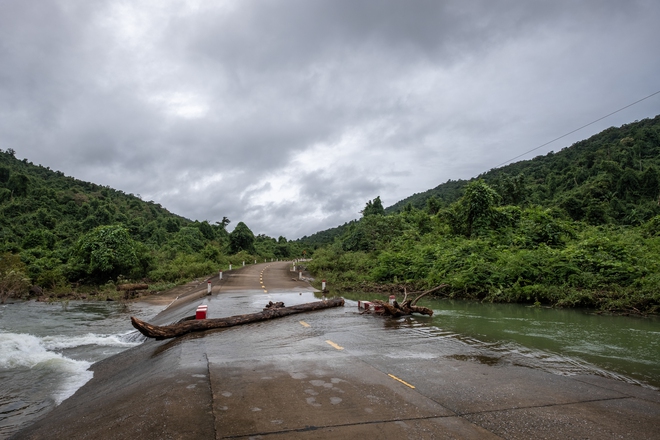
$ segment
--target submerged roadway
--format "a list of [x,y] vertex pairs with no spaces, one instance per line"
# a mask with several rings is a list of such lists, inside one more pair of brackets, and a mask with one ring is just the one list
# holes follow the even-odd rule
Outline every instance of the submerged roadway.
[[[660,392],[600,376],[562,376],[518,365],[491,365],[454,339],[431,337],[410,319],[394,319],[359,314],[356,302],[346,301],[346,306],[236,327],[189,334],[175,339],[147,342],[93,365],[94,378],[46,416],[13,436],[17,439],[251,439],[377,439],[518,439],[611,438],[660,439]],[[320,300],[313,288],[290,271],[290,262],[255,264],[214,277],[211,296],[206,296],[207,283],[188,286],[151,323],[167,324],[193,314],[198,304],[208,304],[210,318],[258,312],[270,301],[283,301],[286,306]]]

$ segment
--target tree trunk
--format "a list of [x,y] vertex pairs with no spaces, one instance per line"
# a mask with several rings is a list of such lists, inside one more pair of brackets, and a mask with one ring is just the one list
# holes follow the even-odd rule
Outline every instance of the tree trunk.
[[159,340],[177,337],[190,332],[202,331],[212,329],[229,327],[272,319],[300,313],[335,307],[344,306],[344,298],[336,298],[330,300],[314,302],[287,307],[277,307],[279,303],[275,304],[271,303],[261,312],[234,316],[222,318],[195,320],[186,320],[175,324],[164,326],[156,326],[142,321],[134,317],[131,317],[132,325],[145,336]]
[[379,300],[374,300],[373,303],[380,305],[383,307],[382,311],[376,313],[395,317],[406,316],[415,313],[432,316],[434,311],[426,307],[418,306],[416,304],[418,300],[427,295],[448,286],[447,284],[442,284],[433,288],[423,292],[412,292],[411,295],[418,294],[418,296],[413,300],[408,299],[408,293],[404,289],[404,299],[400,305],[396,300],[392,305],[391,303]]

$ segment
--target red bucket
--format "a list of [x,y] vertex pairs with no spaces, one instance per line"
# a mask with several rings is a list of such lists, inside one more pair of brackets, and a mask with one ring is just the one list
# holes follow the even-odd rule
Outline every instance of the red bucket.
[[196,314],[196,319],[207,319],[207,314],[208,306],[206,305],[201,305],[197,307]]

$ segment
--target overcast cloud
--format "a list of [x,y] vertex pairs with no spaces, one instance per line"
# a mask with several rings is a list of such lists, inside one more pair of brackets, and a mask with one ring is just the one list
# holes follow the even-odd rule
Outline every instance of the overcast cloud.
[[[0,4],[0,148],[16,150],[17,156],[75,177],[136,194],[189,219],[216,221],[227,215],[233,224],[244,221],[254,232],[293,239],[358,218],[367,200],[380,195],[386,206],[451,179],[469,179],[535,147],[659,90],[658,28],[660,4],[657,0],[529,1],[342,1],[249,1],[56,1],[3,0]],[[660,94],[524,157],[555,151],[607,128],[660,114]]]

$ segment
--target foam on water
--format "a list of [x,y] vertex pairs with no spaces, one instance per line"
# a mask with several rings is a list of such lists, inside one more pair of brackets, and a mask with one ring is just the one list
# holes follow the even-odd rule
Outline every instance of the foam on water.
[[162,308],[145,304],[131,304],[127,306],[113,303],[74,301],[64,304],[51,304],[28,301],[18,301],[14,303],[0,305],[0,438],[9,437],[58,405],[94,377],[90,367],[94,363],[144,342],[145,338],[140,333],[133,330],[128,317],[132,315],[148,319]]
[[85,335],[77,336],[47,336],[41,339],[42,344],[49,350],[59,350],[67,348],[72,348],[89,345],[103,346],[122,347],[129,348],[138,345],[147,339],[136,331],[132,331],[122,334],[97,334],[89,333]]
[[93,374],[89,369],[91,362],[71,359],[66,357],[59,353],[48,350],[43,344],[40,338],[26,334],[0,333],[0,369],[10,370],[15,369],[30,369],[41,370],[47,373],[55,375],[61,378],[57,386],[52,391],[51,396],[56,405],[72,395],[79,388],[92,378]]
[[130,341],[133,332],[120,335],[101,335],[89,334],[81,336],[53,336],[39,337],[28,334],[23,334],[0,332],[0,369],[6,370],[25,369],[40,370],[45,373],[50,373],[62,379],[52,391],[52,397],[56,404],[59,404],[92,378],[93,374],[89,369],[93,362],[72,359],[57,351],[64,349],[90,345],[123,347],[127,348],[137,345],[142,341]]

